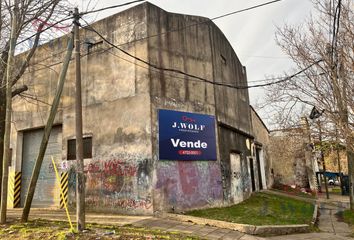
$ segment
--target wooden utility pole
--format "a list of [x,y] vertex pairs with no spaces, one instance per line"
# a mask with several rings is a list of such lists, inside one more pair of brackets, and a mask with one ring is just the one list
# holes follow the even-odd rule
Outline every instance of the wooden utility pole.
[[17,35],[17,30],[18,10],[18,0],[14,0],[14,9],[11,18],[11,26],[10,45],[8,59],[7,63],[6,82],[6,108],[5,125],[4,142],[3,149],[4,151],[3,158],[1,190],[1,195],[0,218],[0,223],[2,224],[6,223],[7,200],[8,188],[8,170],[10,155],[10,142],[11,124],[12,102],[12,78],[14,66],[14,58]]
[[326,198],[329,199],[328,184],[326,174],[325,176],[326,170],[326,166],[324,157],[322,141],[322,132],[321,123],[319,119],[318,122],[319,136],[320,150],[321,158],[323,169],[324,174],[323,174],[325,185],[326,194]]
[[85,183],[84,174],[83,151],[83,141],[82,118],[82,110],[81,87],[81,71],[80,50],[80,46],[79,23],[80,15],[77,8],[75,8],[74,17],[74,24],[75,46],[75,57],[76,79],[76,85],[75,106],[76,138],[76,159],[77,163],[76,172],[76,183],[77,205],[76,211],[77,215],[77,230],[81,231],[85,229]]
[[339,180],[341,188],[341,191],[343,194],[342,181],[341,164],[341,163],[339,148],[338,129],[336,125],[336,150],[337,160],[338,166]]
[[22,222],[27,222],[30,210],[31,205],[35,191],[35,189],[38,178],[43,160],[52,128],[59,104],[64,85],[64,82],[72,54],[73,48],[73,36],[71,36],[69,43],[68,41],[67,51],[59,77],[58,84],[56,91],[56,94],[53,100],[46,126],[45,127],[44,132],[39,151],[32,174],[28,191],[25,201],[22,217]]
[[311,145],[311,139],[310,128],[309,123],[307,117],[302,117],[301,120],[303,127],[303,137],[305,154],[305,158],[306,168],[310,189],[315,191],[317,194],[317,190],[316,185],[317,187],[314,169],[313,157]]

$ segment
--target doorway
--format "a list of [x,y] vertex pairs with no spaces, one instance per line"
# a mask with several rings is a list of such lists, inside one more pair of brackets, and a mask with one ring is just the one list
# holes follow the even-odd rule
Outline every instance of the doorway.
[[230,187],[231,201],[234,203],[238,203],[243,201],[243,193],[242,180],[241,163],[241,159],[240,154],[236,153],[231,153],[230,156],[230,166],[231,174],[230,178],[231,182]]

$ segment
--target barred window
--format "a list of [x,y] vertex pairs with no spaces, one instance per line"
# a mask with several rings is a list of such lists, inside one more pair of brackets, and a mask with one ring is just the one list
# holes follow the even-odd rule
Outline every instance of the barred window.
[[[91,136],[89,137],[84,137],[83,140],[83,158],[92,158],[92,138]],[[75,160],[76,158],[76,139],[70,139],[68,140],[67,151],[67,160]]]

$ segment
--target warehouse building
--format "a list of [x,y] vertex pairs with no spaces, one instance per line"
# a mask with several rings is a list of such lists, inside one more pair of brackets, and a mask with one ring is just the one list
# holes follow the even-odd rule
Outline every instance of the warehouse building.
[[[247,86],[246,72],[229,42],[217,26],[211,20],[201,17],[169,13],[149,3],[143,3],[92,24],[93,28],[111,42],[137,58],[132,57],[107,44],[102,38],[92,31],[81,29],[83,116],[85,177],[86,181],[86,206],[89,211],[114,212],[134,214],[152,214],[158,212],[177,212],[191,209],[220,206],[239,202],[249,197],[251,193],[267,186],[263,156],[257,158],[247,88],[239,89],[225,86]],[[69,34],[39,47],[20,83],[29,86],[28,92],[13,100],[12,153],[11,174],[17,195],[10,196],[12,207],[22,207],[25,199],[30,177],[54,94]],[[66,200],[71,207],[75,207],[75,128],[74,99],[75,67],[72,61],[69,68],[59,109],[41,170],[32,206],[39,207],[59,207]],[[52,157],[61,174],[61,180],[56,179]],[[60,199],[60,188],[65,192],[65,197]],[[258,150],[263,148],[258,141]],[[142,63],[141,59],[151,64]]]

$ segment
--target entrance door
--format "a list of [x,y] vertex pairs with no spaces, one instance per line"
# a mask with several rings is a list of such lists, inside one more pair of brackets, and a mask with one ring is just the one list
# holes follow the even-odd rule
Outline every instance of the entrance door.
[[[43,208],[48,207],[59,206],[58,201],[59,203],[60,186],[56,178],[51,158],[53,156],[57,163],[61,161],[62,147],[62,129],[60,125],[52,129],[45,154],[36,186],[34,197],[32,203],[32,207],[39,207]],[[25,199],[27,195],[30,180],[36,159],[38,154],[41,141],[43,134],[43,129],[37,129],[23,132],[22,170],[21,189],[21,206],[24,206]]]
[[253,158],[248,158],[249,160],[249,168],[251,180],[252,190],[253,193],[256,190],[255,185],[255,180],[254,167]]
[[259,182],[260,190],[265,189],[267,189],[266,178],[265,173],[264,158],[263,153],[263,149],[261,148],[257,148],[256,151],[257,163],[259,178]]
[[230,156],[231,179],[230,191],[231,195],[231,199],[233,203],[238,203],[242,201],[243,201],[243,197],[242,180],[241,163],[241,159],[239,154],[235,153],[231,153]]
[[259,190],[262,190],[263,188],[262,180],[262,176],[261,172],[262,172],[260,161],[260,149],[258,148],[256,148],[256,158],[257,166],[258,178]]

